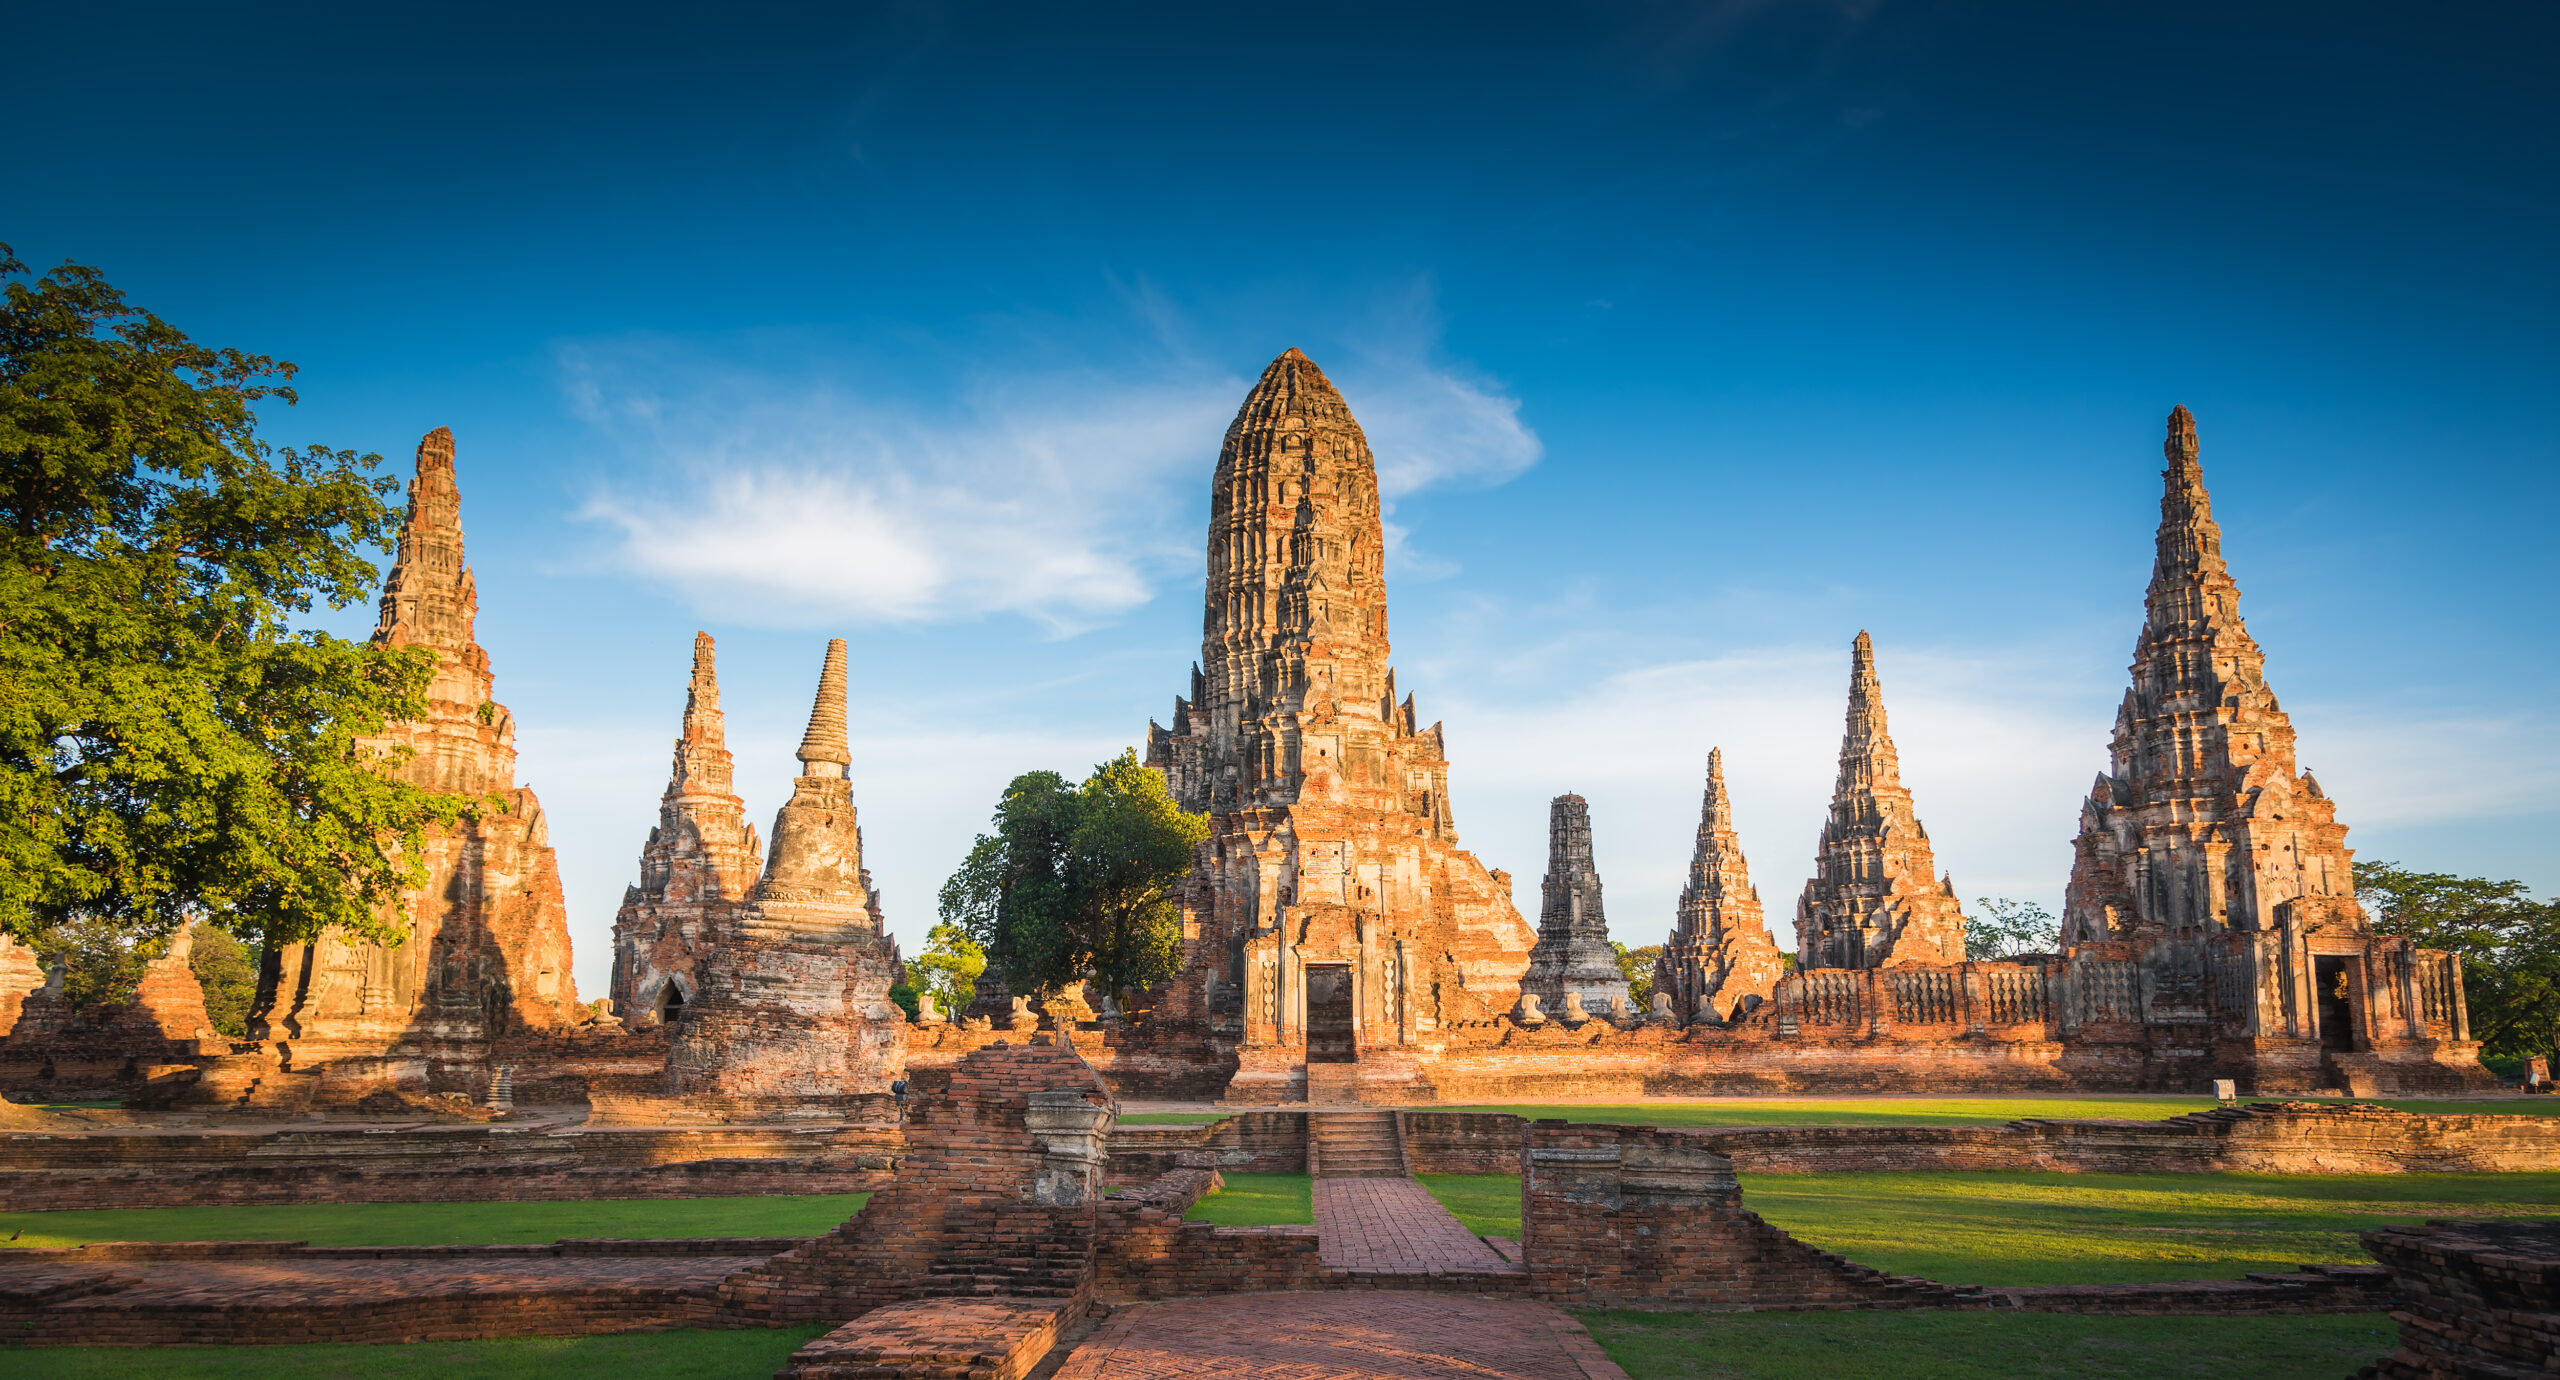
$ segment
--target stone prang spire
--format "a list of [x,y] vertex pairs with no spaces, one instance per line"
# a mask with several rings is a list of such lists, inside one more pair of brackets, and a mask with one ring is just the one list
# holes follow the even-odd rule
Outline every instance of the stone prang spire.
[[[503,805],[428,831],[422,858],[430,873],[427,887],[403,894],[395,921],[407,930],[399,946],[352,943],[332,933],[310,943],[280,946],[275,986],[262,989],[251,1028],[298,1071],[345,1061],[344,1070],[379,1070],[396,1087],[414,1091],[486,1091],[488,1041],[513,1029],[562,1029],[579,1018],[564,905],[543,809],[531,788],[516,783],[515,725],[507,708],[494,700],[490,657],[475,639],[476,581],[465,555],[453,435],[440,427],[421,438],[394,561],[380,599],[375,645],[431,650],[436,659],[424,718],[393,725],[370,747],[407,754],[390,770],[402,780],[439,792],[499,797]],[[350,1096],[368,1096],[372,1084],[352,1078]]]
[[2084,805],[2064,909],[2065,944],[2190,932],[2273,930],[2285,914],[2362,923],[2353,894],[2352,859],[2333,805],[2296,765],[2294,730],[2265,679],[2263,654],[2246,629],[2202,477],[2193,416],[2181,405],[2169,415],[2155,563],[2125,696],[2114,728],[2109,762]]
[[1734,828],[1720,749],[1712,749],[1691,867],[1679,901],[1675,928],[1656,967],[1656,991],[1671,995],[1673,1013],[1684,1019],[1721,1020],[1768,999],[1784,969],[1782,955],[1766,930],[1762,900],[1750,880],[1745,857]]
[[641,853],[639,885],[628,888],[616,921],[612,995],[615,1009],[628,1022],[645,1026],[667,1018],[698,996],[698,968],[726,919],[753,886],[761,867],[761,845],[732,787],[733,755],[726,749],[711,635],[698,632],[681,732],[675,741],[670,779],[660,804],[660,817]]
[[1898,756],[1889,734],[1870,636],[1861,630],[1854,643],[1850,695],[1833,801],[1818,847],[1815,873],[1799,902],[1797,922],[1799,966],[1863,968],[1964,961],[1964,920],[1950,881],[1938,881],[1932,849],[1899,774]]
[[846,724],[846,643],[830,641],[808,728],[797,753],[802,770],[775,821],[764,876],[701,967],[701,996],[686,1009],[667,1056],[667,1092],[830,1107],[850,1096],[883,1093],[904,1067],[903,1018],[887,996],[897,968],[894,945],[886,938],[862,865],[861,838],[849,777],[851,756]]
[[1578,996],[1585,1011],[1607,1012],[1613,998],[1627,998],[1630,987],[1610,944],[1602,897],[1602,884],[1595,865],[1588,805],[1579,794],[1565,794],[1551,801],[1549,862],[1543,883],[1540,929],[1521,990],[1539,997],[1550,1014],[1566,1011],[1566,997]]
[[1305,354],[1292,348],[1270,362],[1244,400],[1219,449],[1210,503],[1201,658],[1167,728],[1150,725],[1146,758],[1185,809],[1211,815],[1212,836],[1198,854],[1182,900],[1197,927],[1181,976],[1149,997],[1155,1027],[1240,1042],[1229,1100],[1293,1100],[1304,1094],[1310,1021],[1322,1024],[1326,1052],[1354,1049],[1363,1079],[1383,1060],[1405,1059],[1442,1021],[1488,1020],[1513,1007],[1535,933],[1509,900],[1509,880],[1457,847],[1442,726],[1421,724],[1413,697],[1399,696],[1390,655],[1376,458],[1342,394]]

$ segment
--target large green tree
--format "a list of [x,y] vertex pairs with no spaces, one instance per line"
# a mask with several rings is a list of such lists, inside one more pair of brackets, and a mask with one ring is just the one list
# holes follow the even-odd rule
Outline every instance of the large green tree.
[[1990,961],[2027,953],[2052,953],[2059,944],[2060,923],[2038,904],[2002,898],[1977,897],[1975,916],[1967,918],[1965,933],[1966,958],[1970,961]]
[[1208,836],[1207,816],[1186,812],[1172,799],[1161,776],[1126,751],[1074,786],[1056,772],[1027,772],[1008,785],[994,813],[994,832],[981,836],[940,894],[942,920],[966,931],[982,948],[988,965],[1016,991],[1049,990],[1091,977],[1115,992],[1143,991],[1175,975],[1182,959],[1181,922],[1172,887],[1188,872],[1194,848]]
[[289,363],[200,344],[127,300],[95,270],[68,263],[38,278],[0,249],[0,707],[0,928],[32,940],[71,923],[152,939],[194,916],[266,941],[307,939],[328,925],[388,940],[383,903],[425,878],[418,860],[424,827],[452,820],[471,803],[390,779],[388,755],[364,744],[393,721],[423,715],[432,653],[359,644],[291,626],[320,603],[341,608],[367,598],[378,576],[366,550],[389,548],[398,481],[372,474],[381,457],[320,448],[279,450],[258,437],[257,403],[294,401]]
[[2366,860],[2353,865],[2357,892],[2378,933],[2409,938],[2424,947],[2447,950],[2461,956],[2472,1032],[2490,1056],[2560,1055],[2560,901],[2533,899],[2524,883],[2416,872],[2390,861]]

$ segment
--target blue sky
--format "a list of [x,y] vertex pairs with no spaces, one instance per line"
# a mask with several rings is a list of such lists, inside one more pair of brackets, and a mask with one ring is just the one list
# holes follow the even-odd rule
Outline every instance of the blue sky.
[[75,257],[197,337],[296,360],[305,402],[268,418],[272,438],[380,451],[403,469],[420,432],[452,426],[488,646],[562,858],[584,988],[602,991],[610,920],[663,786],[693,629],[717,635],[742,792],[759,819],[779,805],[825,637],[854,640],[857,793],[894,932],[918,943],[937,887],[1014,772],[1089,766],[1163,718],[1196,653],[1207,483],[1224,422],[1266,360],[1296,344],[1333,374],[1373,436],[1391,504],[1390,604],[1402,683],[1448,728],[1460,831],[1534,906],[1548,796],[1586,794],[1619,937],[1658,941],[1687,859],[1707,748],[1725,747],[1745,847],[1783,943],[1832,779],[1851,637],[1872,630],[1909,785],[1961,893],[2059,901],[2079,797],[2101,764],[2147,580],[2163,414],[2193,407],[2229,554],[2275,685],[2362,855],[2559,887],[2552,542],[2560,274],[2549,246],[2560,160],[2560,18],[2536,5],[2005,5],[1750,2],[1679,6],[834,6],[53,7],[16,16],[1,109],[18,136],[0,235],[38,267]]

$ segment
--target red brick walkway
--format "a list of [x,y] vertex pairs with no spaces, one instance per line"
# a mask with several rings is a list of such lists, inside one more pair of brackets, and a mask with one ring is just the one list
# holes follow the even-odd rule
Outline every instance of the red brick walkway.
[[1207,1376],[1268,1380],[1628,1380],[1580,1325],[1552,1306],[1524,1301],[1366,1291],[1353,1293],[1279,1294],[1186,1299],[1126,1307],[1114,1313],[1063,1365],[1054,1380],[1167,1380]]
[[1323,1264],[1332,1269],[1384,1273],[1519,1272],[1519,1267],[1502,1258],[1460,1223],[1417,1182],[1403,1178],[1340,1178],[1314,1181],[1314,1213]]

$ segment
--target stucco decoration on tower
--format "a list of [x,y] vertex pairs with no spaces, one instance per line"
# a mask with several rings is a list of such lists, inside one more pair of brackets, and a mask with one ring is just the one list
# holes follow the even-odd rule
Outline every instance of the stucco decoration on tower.
[[2286,909],[2309,921],[2361,918],[2353,893],[2352,856],[2335,808],[2309,773],[2296,771],[2295,732],[2265,677],[2263,652],[2246,629],[2202,477],[2194,418],[2182,405],[2169,415],[2155,561],[2125,697],[2113,731],[2108,763],[2084,804],[2065,901],[2064,943],[2273,928]]
[[395,774],[422,787],[501,802],[426,836],[427,887],[404,895],[398,917],[408,937],[396,946],[349,942],[337,936],[281,947],[270,956],[252,1026],[294,1070],[327,1069],[337,1081],[480,1092],[487,1042],[513,1032],[565,1028],[579,1019],[565,909],[543,810],[533,790],[516,782],[515,723],[494,697],[490,658],[475,638],[476,583],[466,559],[452,433],[440,427],[421,440],[394,564],[382,592],[375,643],[430,648],[437,660],[425,718],[394,726],[376,746],[411,750]]
[[1870,636],[1863,630],[1855,638],[1846,725],[1832,803],[1818,846],[1815,873],[1797,906],[1798,962],[1804,968],[1870,968],[1911,964],[1952,964],[1964,961],[1964,920],[1951,880],[1940,880],[1929,840],[1899,774],[1898,755],[1890,735]]
[[904,1068],[903,1015],[888,999],[897,964],[862,863],[862,838],[852,794],[846,712],[847,648],[843,638],[830,641],[808,727],[797,753],[802,768],[791,797],[777,813],[763,877],[717,939],[700,971],[700,994],[673,1033],[666,1068],[666,1092],[770,1109],[775,1103],[836,1104],[885,1093]]
[[1589,808],[1585,798],[1569,793],[1551,801],[1549,862],[1542,884],[1542,904],[1537,938],[1521,988],[1538,997],[1549,1016],[1568,1012],[1567,997],[1578,997],[1581,1008],[1592,1014],[1606,1014],[1631,991],[1610,944],[1601,880],[1596,868]]
[[1390,663],[1376,459],[1342,395],[1307,356],[1291,348],[1264,370],[1224,437],[1213,482],[1202,658],[1168,728],[1150,725],[1148,757],[1185,807],[1213,815],[1213,837],[1200,849],[1186,900],[1189,943],[1185,972],[1154,999],[1159,1025],[1187,1024],[1238,1065],[1228,1096],[1273,1101],[1303,1088],[1310,987],[1343,997],[1363,1079],[1409,1077],[1409,1053],[1443,1022],[1489,1019],[1514,1005],[1535,935],[1511,902],[1508,879],[1460,848],[1448,796],[1448,763],[1442,726],[1421,727],[1412,697],[1399,698]]
[[1764,910],[1734,825],[1720,750],[1712,748],[1693,856],[1679,901],[1675,927],[1656,966],[1656,991],[1668,995],[1674,1015],[1683,1020],[1722,1021],[1746,1014],[1770,997],[1786,968],[1783,955],[1766,929]]
[[616,1010],[634,1027],[663,1023],[699,996],[700,968],[720,930],[754,886],[762,865],[762,845],[733,788],[733,758],[725,743],[712,637],[698,631],[680,734],[675,741],[670,779],[640,859],[640,882],[628,888],[615,922],[612,994]]

